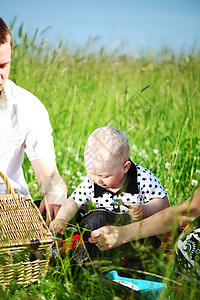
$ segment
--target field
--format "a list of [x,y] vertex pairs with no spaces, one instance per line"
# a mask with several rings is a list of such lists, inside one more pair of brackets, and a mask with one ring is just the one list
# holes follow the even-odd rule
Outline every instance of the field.
[[[72,49],[64,44],[55,49],[49,46],[47,42],[38,40],[37,29],[34,35],[24,34],[22,25],[19,29],[18,37],[14,42],[10,77],[15,83],[32,92],[43,102],[48,111],[53,129],[53,133],[57,164],[60,174],[66,183],[69,195],[81,181],[85,173],[83,158],[84,145],[91,132],[98,127],[106,125],[115,127],[126,133],[130,144],[130,156],[132,161],[149,169],[159,178],[168,193],[169,200],[171,205],[183,201],[199,186],[200,176],[200,84],[200,49],[194,46],[193,49],[176,54],[170,49],[164,49],[160,52],[150,51],[144,53],[139,57],[122,54],[118,51],[107,53],[103,47],[97,51],[92,51],[92,42],[79,49]],[[71,271],[69,259],[65,258],[60,266],[56,265],[46,278],[42,279],[39,284],[26,288],[20,288],[13,284],[10,289],[1,292],[2,298],[8,299],[120,299],[109,289],[103,289],[94,275],[89,278],[84,272],[74,277]],[[173,263],[172,257],[167,264],[161,257],[156,257],[152,273],[161,275],[161,279],[168,285],[169,289],[161,294],[160,299],[168,299],[170,293],[172,299],[197,299],[199,293],[195,281],[189,283],[174,276],[172,267]],[[26,157],[23,166],[32,197],[40,200],[37,183],[29,162]],[[175,292],[174,286],[179,287],[179,292]]]

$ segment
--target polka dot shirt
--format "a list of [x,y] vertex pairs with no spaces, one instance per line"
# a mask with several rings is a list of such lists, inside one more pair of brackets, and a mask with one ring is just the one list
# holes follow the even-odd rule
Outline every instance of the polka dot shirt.
[[131,162],[131,166],[128,171],[126,181],[124,185],[120,190],[115,193],[108,190],[99,186],[91,181],[87,175],[84,181],[78,186],[71,196],[78,205],[83,205],[90,201],[96,204],[96,208],[105,208],[110,211],[117,213],[129,213],[129,206],[135,203],[146,203],[150,201],[154,198],[164,198],[167,194],[162,185],[156,176],[152,172],[141,166]]

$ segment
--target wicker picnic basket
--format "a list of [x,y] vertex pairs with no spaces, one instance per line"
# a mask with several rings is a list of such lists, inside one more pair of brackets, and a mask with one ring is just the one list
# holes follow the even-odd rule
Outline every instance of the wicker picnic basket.
[[38,209],[30,197],[22,197],[15,193],[15,192],[8,180],[7,176],[0,171],[0,176],[6,184],[8,194],[4,195],[0,195],[0,284],[5,286],[10,285],[10,283],[14,281],[18,284],[29,284],[39,279],[42,275],[46,275],[48,265],[52,250],[52,245],[53,243],[52,236]]

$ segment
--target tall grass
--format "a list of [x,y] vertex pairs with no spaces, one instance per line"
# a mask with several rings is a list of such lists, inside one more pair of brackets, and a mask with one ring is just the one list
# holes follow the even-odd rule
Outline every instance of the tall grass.
[[[127,134],[130,145],[130,156],[133,161],[151,170],[161,181],[168,193],[169,200],[171,205],[185,200],[199,184],[200,176],[200,134],[199,130],[200,90],[199,82],[200,78],[200,49],[194,48],[187,52],[176,55],[170,50],[165,50],[158,52],[150,51],[138,57],[127,55],[120,55],[116,52],[109,54],[102,48],[95,52],[91,52],[89,44],[79,49],[71,49],[66,45],[62,44],[57,48],[50,47],[45,40],[39,40],[37,29],[33,35],[24,33],[22,24],[18,36],[14,42],[10,79],[19,85],[35,94],[44,104],[48,110],[52,127],[58,167],[60,173],[67,185],[69,195],[85,173],[83,162],[83,155],[84,145],[90,133],[98,127],[108,125],[118,128]],[[107,297],[113,297],[111,291],[103,292],[98,284],[91,278],[83,274],[75,280],[70,274],[69,260],[65,259],[61,268],[55,267],[50,276],[42,280],[40,285],[30,287],[28,290],[14,287],[4,293],[4,297],[16,299],[103,299]],[[178,285],[183,284],[181,290],[176,294],[173,288],[163,292],[160,299],[167,299],[170,293],[172,299],[185,299],[189,294],[190,299],[196,299],[199,290],[192,284],[184,284],[178,280]],[[23,166],[31,193],[34,199],[40,198],[36,180],[27,157]],[[160,255],[153,272],[159,274],[158,270],[162,269],[162,276],[169,279],[165,281],[172,286],[169,278],[175,279],[172,271],[173,259],[169,262],[168,268]]]

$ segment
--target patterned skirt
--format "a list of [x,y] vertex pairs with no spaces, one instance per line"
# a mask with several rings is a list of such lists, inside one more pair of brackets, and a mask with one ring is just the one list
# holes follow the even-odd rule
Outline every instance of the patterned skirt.
[[200,280],[200,217],[199,217],[194,220],[194,221],[190,223],[188,227],[186,227],[179,237],[176,244],[176,266],[178,270],[178,272],[185,275],[189,277],[195,277]]

